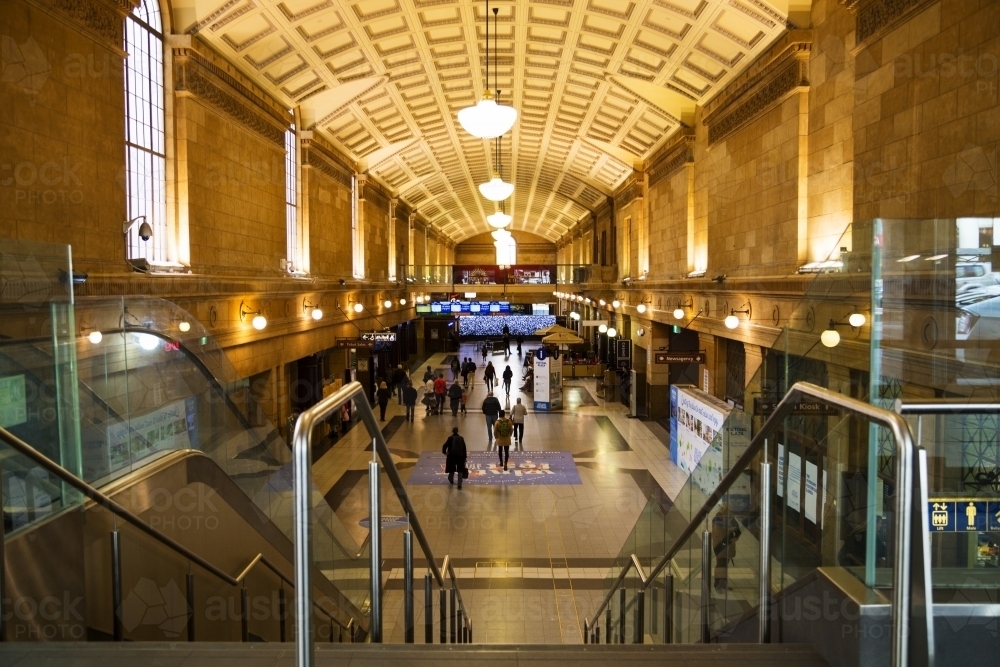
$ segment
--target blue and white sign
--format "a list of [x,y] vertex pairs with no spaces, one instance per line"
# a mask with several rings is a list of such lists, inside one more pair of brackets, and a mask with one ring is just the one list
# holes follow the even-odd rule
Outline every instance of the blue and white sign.
[[991,532],[1000,531],[1000,502],[995,502],[972,499],[933,499],[928,501],[928,512],[931,532]]

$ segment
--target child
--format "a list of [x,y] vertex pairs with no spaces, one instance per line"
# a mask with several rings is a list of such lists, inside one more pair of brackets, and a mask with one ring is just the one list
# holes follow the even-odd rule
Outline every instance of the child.
[[468,391],[463,390],[460,400],[460,409],[462,414],[465,415],[467,411],[466,410],[466,405],[468,397]]

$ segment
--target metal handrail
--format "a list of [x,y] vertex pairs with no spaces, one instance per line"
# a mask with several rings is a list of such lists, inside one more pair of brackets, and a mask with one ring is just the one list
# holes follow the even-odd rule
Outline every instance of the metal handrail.
[[972,413],[1000,413],[1000,402],[990,401],[976,401],[971,399],[955,398],[924,400],[912,402],[905,402],[901,399],[896,399],[893,407],[898,414],[958,414],[967,412]]
[[[437,563],[389,450],[362,385],[356,381],[348,384],[301,413],[296,421],[292,443],[293,471],[293,509],[296,593],[295,608],[298,621],[296,625],[296,663],[298,667],[311,667],[314,663],[314,647],[312,641],[312,622],[310,612],[310,587],[312,552],[311,526],[312,522],[311,485],[312,435],[316,427],[350,401],[354,401],[360,416],[372,440],[374,454],[379,458],[426,559],[430,572],[441,589],[445,589],[445,579]],[[370,517],[370,531],[373,561],[380,550],[377,517]],[[373,618],[380,617],[381,601],[377,595],[372,595]],[[453,589],[461,600],[453,569],[446,557],[447,570],[451,575]],[[381,582],[381,573],[373,566],[372,579]],[[461,607],[463,619],[471,625],[464,603]],[[374,497],[369,499],[373,507],[377,507],[378,499]],[[369,469],[370,475],[378,469],[371,464]],[[373,584],[373,591],[379,590]]]
[[[929,540],[923,538],[929,534],[926,479],[914,478],[914,466],[926,462],[924,451],[917,452],[907,422],[898,414],[809,383],[797,382],[787,393],[741,455],[650,573],[641,582],[639,591],[644,592],[683,547],[765,445],[767,438],[795,408],[803,397],[812,399],[882,425],[891,431],[896,445],[896,477],[898,490],[895,523],[895,553],[892,607],[892,636],[891,655],[893,667],[904,667],[925,659],[922,664],[932,667],[934,660],[933,623]],[[639,565],[634,554],[632,560],[624,566],[588,625],[592,628],[611,601],[616,588],[632,568]],[[911,585],[915,586],[918,600],[924,607],[924,615],[919,626],[911,627]],[[911,577],[911,556],[919,567],[919,580]],[[921,541],[917,549],[911,549],[915,532]]]
[[[262,564],[274,573],[285,583],[294,586],[295,582],[286,575],[263,554],[258,553],[235,578],[205,559],[153,527],[109,497],[52,460],[39,451],[4,428],[0,427],[0,440],[39,466],[50,472],[93,502],[119,517],[181,556],[194,563],[224,582],[235,587],[240,585],[249,573],[258,563]],[[341,628],[348,629],[343,623],[316,602],[315,607],[323,612],[331,621],[337,623]]]

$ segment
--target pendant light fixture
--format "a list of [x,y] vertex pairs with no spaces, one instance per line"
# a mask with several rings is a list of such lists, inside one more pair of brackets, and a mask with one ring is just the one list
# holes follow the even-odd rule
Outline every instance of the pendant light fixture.
[[517,118],[517,111],[512,107],[498,104],[490,91],[488,81],[489,41],[488,19],[489,11],[489,0],[486,0],[486,84],[482,98],[475,106],[462,109],[458,114],[458,119],[463,128],[472,135],[481,139],[491,139],[501,136],[512,128]]
[[[501,147],[501,139],[498,135],[496,138],[496,163],[497,167],[492,179],[488,183],[480,184],[479,189],[482,195],[491,201],[498,202],[505,200],[512,195],[514,188],[513,183],[507,183],[502,180],[500,171]],[[495,85],[498,85],[498,78],[496,62],[495,63],[494,71]],[[494,8],[494,16],[496,21],[498,9]],[[496,91],[497,100],[501,96],[498,88]],[[495,41],[495,46],[494,51],[497,52],[497,44]],[[496,29],[494,30],[496,40]]]
[[512,237],[511,233],[505,229],[499,229],[492,232],[491,231],[491,235],[495,240],[500,241],[504,241]]
[[490,225],[495,228],[502,229],[511,224],[513,218],[504,212],[503,205],[502,202],[498,211],[487,217],[487,220]]

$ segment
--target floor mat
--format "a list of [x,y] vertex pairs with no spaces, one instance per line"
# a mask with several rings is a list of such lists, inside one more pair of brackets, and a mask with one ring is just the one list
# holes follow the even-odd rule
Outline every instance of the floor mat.
[[[511,452],[507,472],[499,467],[497,452],[470,452],[467,462],[470,474],[466,482],[471,485],[509,485],[522,486],[583,484],[572,456],[569,452]],[[447,485],[448,481],[445,472],[445,456],[439,453],[423,452],[408,478],[407,485]]]

